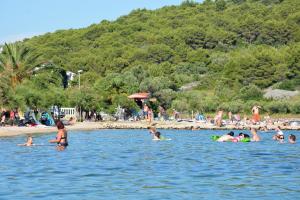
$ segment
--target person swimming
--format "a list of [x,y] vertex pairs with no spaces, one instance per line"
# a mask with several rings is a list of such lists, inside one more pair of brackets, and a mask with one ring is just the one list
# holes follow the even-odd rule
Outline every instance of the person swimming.
[[234,132],[232,131],[228,133],[224,135],[223,135],[219,138],[215,141],[221,142],[223,142],[232,141],[234,138]]
[[260,136],[257,134],[257,130],[255,128],[251,127],[250,129],[252,134],[252,138],[251,141],[257,142],[261,140]]
[[166,140],[166,138],[162,136],[160,132],[158,131],[157,130],[154,126],[150,126],[152,127],[148,127],[149,131],[149,133],[153,136],[153,140]]
[[27,139],[26,143],[22,144],[18,144],[18,146],[33,146],[34,144],[33,143],[33,139],[31,135],[30,134],[27,138]]
[[56,137],[57,138],[49,141],[51,143],[57,143],[57,149],[60,150],[64,150],[68,145],[67,132],[65,128],[63,123],[60,121],[59,120],[56,124],[57,128],[58,128],[58,132]]
[[275,140],[279,141],[281,143],[285,142],[284,141],[284,134],[281,130],[279,125],[278,127],[275,128],[276,133],[277,134],[273,135],[272,139]]
[[296,136],[292,134],[290,134],[288,138],[289,142],[289,143],[294,144],[296,143]]
[[233,138],[232,141],[233,142],[238,142],[242,140],[243,138],[244,140],[244,133],[241,132],[241,134],[240,132],[238,136]]

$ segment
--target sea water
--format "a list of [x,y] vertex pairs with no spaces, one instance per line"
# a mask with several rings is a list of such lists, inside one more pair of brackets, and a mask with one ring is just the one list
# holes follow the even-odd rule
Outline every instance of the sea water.
[[[272,140],[273,133],[260,133],[262,142],[240,143],[222,143],[214,142],[210,139],[212,135],[221,135],[229,131],[221,131],[201,130],[197,131],[177,130],[160,130],[164,137],[173,139],[168,141],[153,141],[147,130],[99,130],[95,131],[77,131],[69,132],[69,147],[64,151],[57,151],[54,146],[48,145],[47,141],[55,137],[55,133],[43,135],[34,135],[34,144],[46,144],[42,146],[26,147],[17,146],[18,143],[25,143],[26,136],[0,138],[0,199],[90,199],[114,199],[143,200],[170,199],[174,200],[191,199],[259,199],[267,200],[300,199],[300,140],[294,144],[285,143],[281,144]],[[296,131],[285,131],[286,139],[289,133],[293,133],[300,139],[300,133]],[[235,131],[236,135],[241,131]]]

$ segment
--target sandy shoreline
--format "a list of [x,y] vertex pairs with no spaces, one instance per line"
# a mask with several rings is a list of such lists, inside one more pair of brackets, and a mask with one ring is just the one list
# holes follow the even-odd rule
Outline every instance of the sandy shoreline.
[[[122,122],[118,121],[119,122],[87,122],[77,123],[71,126],[66,126],[68,131],[84,130],[113,129],[145,129],[149,126],[149,122],[130,122],[126,121]],[[158,129],[179,129],[186,130],[194,128],[198,129],[196,130],[203,129],[219,130],[234,129],[244,129],[241,127],[236,127],[233,125],[229,125],[221,127],[217,127],[213,125],[209,124],[200,123],[192,122],[175,122],[170,121],[166,122],[155,122]],[[38,134],[55,132],[57,131],[56,127],[0,127],[0,137],[5,137],[21,135],[32,134]],[[300,130],[300,126],[294,127],[287,126],[283,126],[282,129],[291,130]],[[276,125],[269,125],[268,128],[271,129],[275,129]],[[251,126],[249,125],[244,128],[248,128]],[[256,126],[257,128],[260,126]]]

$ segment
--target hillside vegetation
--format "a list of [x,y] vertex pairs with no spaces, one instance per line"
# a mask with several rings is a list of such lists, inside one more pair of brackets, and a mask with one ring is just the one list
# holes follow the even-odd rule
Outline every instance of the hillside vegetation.
[[[136,106],[133,101],[126,99],[129,94],[141,91],[149,91],[158,101],[151,106],[163,105],[167,109],[173,108],[184,111],[214,112],[218,109],[235,112],[248,112],[253,104],[261,104],[266,112],[277,113],[300,113],[300,103],[299,98],[277,101],[263,98],[263,90],[271,86],[279,89],[296,90],[300,87],[300,0],[207,0],[200,4],[190,1],[185,1],[179,6],[168,6],[155,10],[138,9],[113,21],[103,21],[85,28],[79,29],[62,30],[25,40],[17,45],[25,47],[35,59],[27,62],[26,66],[39,67],[44,69],[34,72],[11,88],[11,81],[4,75],[6,67],[2,67],[2,84],[0,90],[1,101],[4,106],[25,106],[45,108],[53,104],[67,106],[81,106],[85,109],[93,109],[114,112],[118,104],[132,110]],[[78,76],[65,90],[62,86],[61,77],[64,70],[75,72],[82,69],[81,80],[81,91],[78,86]],[[190,84],[194,86],[187,90],[180,90],[181,87]],[[4,46],[3,55],[7,51]]]

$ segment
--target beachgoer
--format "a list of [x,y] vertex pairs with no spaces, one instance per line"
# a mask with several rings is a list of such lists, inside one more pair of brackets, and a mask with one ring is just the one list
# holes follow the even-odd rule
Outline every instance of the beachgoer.
[[143,115],[145,120],[149,119],[148,118],[148,114],[149,108],[146,103],[145,105],[144,103],[143,110]]
[[257,142],[261,140],[259,135],[257,134],[257,130],[254,128],[250,128],[252,135],[253,135],[251,141]]
[[217,114],[214,119],[215,121],[215,125],[219,127],[221,127],[222,123],[223,110],[221,110],[217,112]]
[[33,146],[34,144],[33,143],[33,139],[31,135],[30,134],[27,138],[27,139],[26,143],[22,144],[18,144],[18,146]]
[[178,120],[179,118],[179,112],[175,109],[173,109],[173,115],[175,120]]
[[255,106],[257,105],[253,106],[252,111],[252,122],[255,124],[259,122],[260,120],[259,109],[262,107],[258,106]]
[[74,117],[70,117],[70,119],[68,121],[69,125],[74,125],[76,123],[76,119]]
[[15,117],[15,113],[12,109],[9,113],[10,113],[9,116],[9,124],[12,126],[14,126]]
[[288,138],[289,142],[289,143],[294,144],[296,143],[296,136],[292,134],[290,134]]
[[147,116],[149,123],[151,123],[153,118],[153,112],[151,108],[148,110],[148,116]]
[[149,129],[149,133],[153,136],[153,140],[160,140],[165,138],[162,136],[161,137],[161,133],[157,131],[155,127],[153,126],[152,126],[147,129]]
[[5,118],[6,120],[5,114],[6,110],[4,109],[2,109],[1,118],[1,126],[5,126]]
[[243,138],[244,140],[244,133],[239,133],[239,136],[233,138],[232,141],[233,142],[238,142],[242,140]]
[[51,143],[57,143],[57,149],[59,150],[63,150],[68,146],[67,133],[66,128],[65,130],[64,124],[60,121],[59,120],[56,124],[57,128],[58,128],[58,132],[56,137],[57,138],[49,141]]
[[241,121],[240,114],[238,113],[234,115],[234,120],[238,122]]
[[226,133],[228,134],[223,135],[219,138],[216,140],[219,142],[223,142],[232,141],[234,138],[234,132],[230,131],[232,132]]
[[273,135],[273,140],[277,140],[281,143],[285,142],[284,141],[284,134],[281,130],[280,126],[279,126],[275,128],[276,133],[277,134]]

